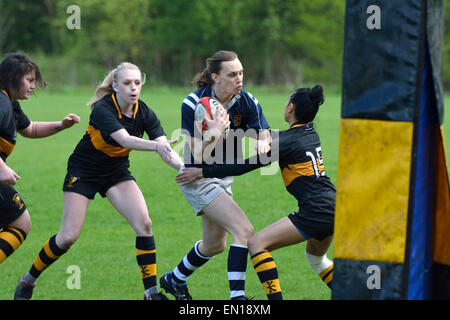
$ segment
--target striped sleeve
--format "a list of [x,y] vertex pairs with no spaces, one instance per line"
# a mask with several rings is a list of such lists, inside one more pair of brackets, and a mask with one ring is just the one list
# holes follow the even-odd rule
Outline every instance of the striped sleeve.
[[244,94],[245,100],[247,104],[248,110],[248,127],[259,130],[264,129],[269,129],[270,127],[263,113],[262,108],[258,100],[250,93],[246,91],[242,90]]
[[187,131],[191,136],[194,136],[194,116],[195,106],[200,98],[194,93],[191,93],[183,100],[181,108],[181,125],[182,129]]

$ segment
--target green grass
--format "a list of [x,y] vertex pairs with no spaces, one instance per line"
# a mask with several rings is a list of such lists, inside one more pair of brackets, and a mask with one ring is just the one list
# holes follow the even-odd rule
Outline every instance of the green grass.
[[[81,89],[53,90],[48,89],[40,91],[28,101],[22,103],[24,111],[34,121],[54,121],[62,119],[69,112],[81,115],[81,123],[73,128],[51,137],[37,140],[25,139],[19,136],[17,146],[6,163],[23,177],[16,187],[24,195],[32,219],[33,227],[24,245],[0,266],[0,299],[12,299],[17,279],[29,269],[44,242],[58,231],[62,213],[63,197],[61,189],[68,157],[86,129],[90,110],[85,104],[91,97],[94,89]],[[135,257],[135,234],[129,225],[112,207],[107,200],[98,196],[90,204],[81,236],[69,252],[42,274],[35,289],[33,299],[142,299],[143,289]],[[153,153],[133,151],[131,155],[131,170],[145,196],[152,221],[157,249],[158,277],[173,268],[201,236],[201,220],[194,213],[182,195],[174,179],[176,172],[164,163]],[[261,176],[259,170],[235,179],[233,186],[234,198],[247,215],[257,231],[296,210],[296,202],[285,190],[280,173],[270,176]],[[330,299],[330,291],[308,266],[304,256],[304,243],[272,252],[277,265],[285,299]],[[326,169],[333,182],[336,183],[340,111],[341,100],[338,94],[329,94],[316,119],[316,127],[321,137]],[[192,275],[190,282],[190,290],[195,299],[228,299],[228,285],[226,271],[227,252],[223,252]],[[180,125],[180,103],[190,89],[153,89],[146,87],[142,98],[158,115],[169,137]],[[265,114],[272,128],[286,129],[286,125],[283,121],[283,107],[289,92],[274,93],[257,87],[251,91],[261,103]],[[246,289],[248,295],[255,295],[255,299],[265,299],[265,295],[249,260]],[[65,272],[70,265],[78,265],[81,270],[81,290],[69,290],[65,284],[70,275]],[[327,255],[333,257],[332,246]],[[450,123],[448,114],[445,123]],[[180,143],[174,148],[180,150]],[[446,137],[450,134],[446,127]]]

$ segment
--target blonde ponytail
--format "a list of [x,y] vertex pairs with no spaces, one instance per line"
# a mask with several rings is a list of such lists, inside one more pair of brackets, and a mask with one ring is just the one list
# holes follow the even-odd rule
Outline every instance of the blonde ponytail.
[[114,90],[112,86],[113,82],[117,82],[118,78],[118,74],[125,69],[133,69],[137,70],[141,72],[141,76],[142,84],[145,84],[146,75],[140,71],[139,67],[129,62],[121,62],[116,68],[109,72],[107,76],[105,77],[103,81],[97,88],[92,98],[87,104],[91,109],[94,107],[95,103],[99,101],[105,97],[114,93]]

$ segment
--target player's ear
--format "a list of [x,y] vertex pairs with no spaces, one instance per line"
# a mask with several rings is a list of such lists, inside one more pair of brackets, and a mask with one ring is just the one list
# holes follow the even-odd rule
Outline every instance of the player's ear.
[[118,91],[117,86],[117,82],[115,81],[112,82],[112,87],[115,92],[117,93]]
[[219,78],[218,74],[214,73],[211,73],[211,77],[214,82],[217,83],[218,78]]
[[291,102],[290,102],[287,108],[288,113],[290,113],[295,112],[295,108],[293,103]]

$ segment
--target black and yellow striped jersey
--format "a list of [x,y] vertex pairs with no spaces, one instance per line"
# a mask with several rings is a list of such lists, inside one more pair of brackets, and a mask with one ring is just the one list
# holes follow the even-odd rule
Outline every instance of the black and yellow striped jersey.
[[[279,132],[278,138],[273,140],[272,145],[278,144],[278,152],[273,148],[269,158],[273,161],[278,160],[283,180],[287,190],[291,194],[295,197],[301,209],[308,212],[316,212],[334,214],[336,190],[330,179],[326,176],[323,161],[320,139],[312,124],[294,124],[287,130]],[[234,176],[243,174],[261,167],[270,163],[262,162],[258,156],[251,157],[253,158],[246,159],[244,164],[216,165],[203,168],[203,175],[205,178],[210,177],[222,178],[228,176]]]
[[81,175],[109,175],[122,169],[129,167],[129,161],[128,156],[131,150],[123,147],[116,142],[110,135],[115,132],[124,128],[130,135],[142,138],[145,132],[151,140],[166,135],[156,115],[143,101],[139,100],[133,107],[133,116],[129,117],[121,113],[115,94],[105,97],[96,103],[92,110],[88,127],[86,133],[76,147],[69,159],[68,164],[68,169],[72,172],[77,172]]
[[17,132],[28,127],[32,123],[22,110],[19,103],[17,101],[11,102],[8,94],[3,88],[0,92],[0,156],[4,162],[9,155],[10,155],[14,148],[16,143]]

